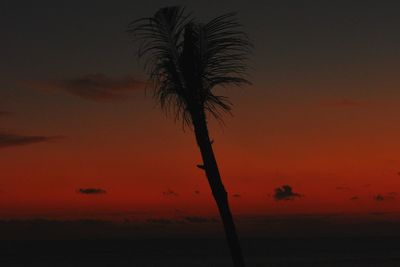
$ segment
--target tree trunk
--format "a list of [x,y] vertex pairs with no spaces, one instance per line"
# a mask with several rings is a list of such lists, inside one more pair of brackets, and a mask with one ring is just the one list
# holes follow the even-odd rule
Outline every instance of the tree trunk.
[[227,240],[233,261],[235,267],[243,267],[245,266],[241,248],[233,219],[228,202],[228,195],[222,182],[210,139],[208,131],[206,117],[203,109],[199,111],[191,113],[192,121],[194,128],[197,143],[200,149],[203,161],[205,172],[215,200],[216,201],[223,224]]

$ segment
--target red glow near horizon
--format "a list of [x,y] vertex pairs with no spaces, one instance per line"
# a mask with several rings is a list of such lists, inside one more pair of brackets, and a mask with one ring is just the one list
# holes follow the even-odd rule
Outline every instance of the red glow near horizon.
[[[395,194],[399,181],[398,154],[400,142],[393,138],[387,138],[396,127],[389,117],[386,122],[379,119],[387,113],[383,109],[378,117],[376,107],[348,109],[340,107],[283,103],[248,103],[233,91],[233,100],[236,104],[235,117],[226,119],[227,126],[222,128],[212,121],[210,130],[225,185],[229,193],[233,212],[239,214],[308,213],[398,211],[398,201]],[[111,104],[104,110],[99,106],[88,114],[67,119],[60,124],[65,139],[23,146],[3,148],[1,156],[0,209],[1,217],[58,216],[85,217],[91,215],[100,217],[113,212],[140,212],[167,213],[175,210],[192,211],[202,214],[215,214],[216,210],[205,176],[196,166],[201,160],[191,129],[181,131],[180,126],[165,118],[160,111],[151,107],[151,99],[140,96],[147,103],[134,113],[128,101]],[[286,184],[292,186],[294,191],[304,196],[291,201],[277,201],[273,199],[274,189]],[[93,195],[77,194],[78,188],[100,188],[106,190],[107,194]],[[48,117],[48,132],[55,132],[51,113]],[[173,190],[178,195],[164,195],[165,190]],[[383,201],[376,200],[377,195],[385,196]],[[116,105],[123,106],[118,110],[111,110]],[[145,118],[141,117],[141,112],[147,112]],[[21,124],[26,118],[18,117]]]

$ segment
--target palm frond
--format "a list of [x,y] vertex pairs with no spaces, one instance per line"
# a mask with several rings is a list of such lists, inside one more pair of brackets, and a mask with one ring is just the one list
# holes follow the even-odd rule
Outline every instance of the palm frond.
[[242,27],[236,20],[236,13],[228,13],[214,19],[202,27],[203,35],[207,45],[204,54],[204,79],[209,83],[209,87],[213,88],[218,85],[226,85],[230,84],[239,85],[250,82],[246,79],[247,63],[248,57],[251,52],[252,46],[247,35],[242,31]]
[[252,47],[248,37],[242,30],[242,26],[237,22],[235,13],[229,13],[218,17],[205,24],[195,22],[191,15],[186,13],[185,8],[181,7],[167,7],[159,10],[153,17],[136,20],[129,24],[128,30],[139,43],[138,58],[146,58],[145,67],[154,90],[154,96],[167,112],[174,114],[176,120],[181,119],[184,124],[190,124],[194,110],[204,110],[217,119],[222,118],[222,112],[231,112],[231,103],[227,97],[214,94],[214,87],[221,86],[249,84],[246,74],[247,68],[246,62]]
[[250,84],[247,78],[247,61],[252,48],[251,44],[248,37],[242,29],[242,26],[236,21],[236,13],[228,13],[215,18],[206,24],[198,24],[197,31],[197,38],[198,56],[197,61],[200,65],[198,69],[201,82],[201,93],[204,109],[216,118],[220,120],[222,113],[220,112],[230,113],[232,104],[227,97],[216,95],[214,91],[214,87],[231,85],[238,86],[245,84]]
[[128,31],[139,44],[138,55],[139,58],[146,58],[145,69],[149,75],[149,79],[153,87],[154,96],[165,111],[176,115],[176,120],[181,119],[186,123],[190,122],[187,114],[185,100],[181,95],[185,88],[185,84],[179,62],[181,45],[183,32],[186,25],[191,19],[191,15],[186,13],[185,8],[175,6],[173,7],[165,7],[156,12],[153,17],[144,18],[136,20],[130,23],[128,27]]

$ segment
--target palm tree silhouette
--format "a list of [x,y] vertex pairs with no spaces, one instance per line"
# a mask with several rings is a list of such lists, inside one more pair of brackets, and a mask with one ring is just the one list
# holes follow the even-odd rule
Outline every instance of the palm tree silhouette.
[[214,89],[219,86],[251,84],[246,78],[246,62],[252,46],[246,34],[241,29],[241,25],[235,20],[235,12],[219,16],[204,24],[196,22],[191,15],[187,14],[184,7],[174,6],[159,9],[153,17],[139,19],[129,23],[128,32],[132,34],[134,40],[139,41],[138,52],[139,58],[146,57],[145,68],[149,75],[149,81],[153,87],[154,97],[165,111],[173,114],[176,120],[182,120],[183,124],[193,127],[197,143],[204,163],[197,166],[205,172],[220,214],[233,261],[235,266],[245,266],[239,241],[228,202],[228,195],[223,185],[209,135],[207,124],[207,115],[211,115],[220,121],[223,113],[230,113],[231,105],[227,97],[215,94]]

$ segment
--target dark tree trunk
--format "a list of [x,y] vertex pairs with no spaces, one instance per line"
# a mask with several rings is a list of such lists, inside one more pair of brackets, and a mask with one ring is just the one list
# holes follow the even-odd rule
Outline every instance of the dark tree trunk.
[[223,224],[227,240],[233,261],[235,267],[243,267],[245,266],[241,248],[233,219],[228,202],[228,196],[221,179],[218,167],[213,150],[207,127],[207,123],[204,111],[201,109],[196,112],[191,112],[192,119],[197,143],[200,149],[203,161],[205,172],[215,200],[216,201]]

